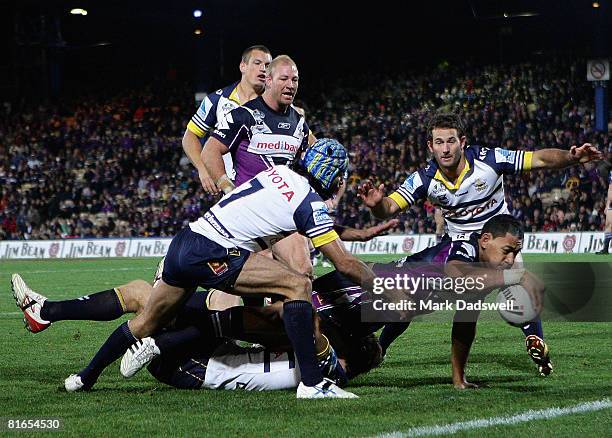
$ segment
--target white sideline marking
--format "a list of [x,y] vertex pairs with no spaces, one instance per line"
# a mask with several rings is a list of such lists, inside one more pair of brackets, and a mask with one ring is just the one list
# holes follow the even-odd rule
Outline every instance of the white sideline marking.
[[462,431],[473,429],[491,427],[501,425],[512,425],[533,420],[538,420],[549,419],[562,416],[580,413],[596,411],[611,408],[612,406],[612,400],[605,398],[606,399],[583,403],[563,408],[552,408],[540,410],[529,410],[513,416],[497,417],[452,423],[444,425],[439,425],[419,427],[412,428],[405,432],[394,432],[386,434],[377,435],[378,438],[389,438],[410,437],[452,434]]
[[122,267],[124,268],[90,269],[80,269],[58,270],[45,270],[23,271],[17,272],[21,275],[35,274],[58,273],[67,273],[90,272],[98,272],[121,271],[145,271],[149,269],[148,267],[138,268]]

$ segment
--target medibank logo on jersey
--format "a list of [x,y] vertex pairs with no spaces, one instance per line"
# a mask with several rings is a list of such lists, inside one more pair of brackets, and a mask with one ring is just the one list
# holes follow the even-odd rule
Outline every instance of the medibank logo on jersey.
[[278,141],[276,142],[259,142],[254,145],[257,150],[266,151],[270,151],[272,150],[285,152],[296,153],[300,147],[298,145],[294,145],[285,141]]
[[248,151],[257,154],[268,154],[295,155],[299,149],[300,141],[298,139],[288,135],[274,134],[258,134],[253,136],[248,147]]

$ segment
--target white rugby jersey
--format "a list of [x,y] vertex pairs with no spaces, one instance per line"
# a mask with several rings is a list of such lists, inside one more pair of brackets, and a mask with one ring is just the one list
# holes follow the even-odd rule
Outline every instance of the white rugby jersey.
[[220,121],[211,135],[229,148],[235,166],[236,174],[235,182],[239,185],[252,178],[264,169],[274,165],[281,165],[290,163],[299,152],[307,147],[309,129],[304,118],[291,106],[281,113],[270,108],[260,96],[233,110]]
[[513,151],[499,148],[495,149],[477,146],[469,146],[464,149],[466,166],[455,184],[448,181],[440,171],[435,160],[430,160],[426,167],[411,174],[390,197],[403,211],[419,199],[429,199],[431,203],[442,210],[449,233],[454,240],[465,234],[480,231],[488,219],[496,215],[509,212],[505,201],[503,174],[514,174],[531,169],[533,152]]
[[[238,96],[237,89],[239,82],[236,82],[228,86],[206,96],[201,103],[197,111],[193,116],[187,125],[187,129],[200,138],[204,138],[209,133],[216,127],[219,121],[224,120],[228,113],[242,104],[240,97]],[[222,155],[227,175],[233,180],[235,176],[231,154]]]
[[201,234],[227,248],[239,247],[255,252],[269,247],[283,238],[296,231],[311,239],[314,246],[319,247],[339,238],[333,226],[333,221],[323,200],[310,186],[307,179],[290,170],[287,166],[282,165],[268,168],[227,194],[199,219],[189,225],[192,231]]
[[292,352],[288,353],[276,353],[265,350],[235,349],[225,353],[221,348],[208,360],[203,387],[210,389],[262,391],[267,390],[278,390],[296,388],[301,380],[299,368]]

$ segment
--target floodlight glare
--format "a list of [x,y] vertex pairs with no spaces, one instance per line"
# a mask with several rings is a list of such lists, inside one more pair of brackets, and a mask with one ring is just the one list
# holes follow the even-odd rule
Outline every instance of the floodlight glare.
[[75,15],[80,15],[85,16],[88,14],[87,10],[80,8],[73,8],[72,10],[71,8],[70,14]]

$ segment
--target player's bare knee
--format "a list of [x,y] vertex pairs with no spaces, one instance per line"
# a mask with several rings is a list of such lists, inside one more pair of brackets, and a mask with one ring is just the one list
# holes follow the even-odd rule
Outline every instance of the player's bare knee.
[[288,280],[288,291],[287,298],[291,300],[300,300],[311,301],[312,281],[307,277],[303,275],[293,274]]
[[299,267],[298,265],[297,271],[301,274],[311,279],[314,277],[314,272],[312,264],[309,259],[301,263]]
[[116,289],[121,296],[125,312],[130,313],[140,313],[144,307],[149,297],[152,290],[152,286],[144,280],[135,280],[121,286]]

